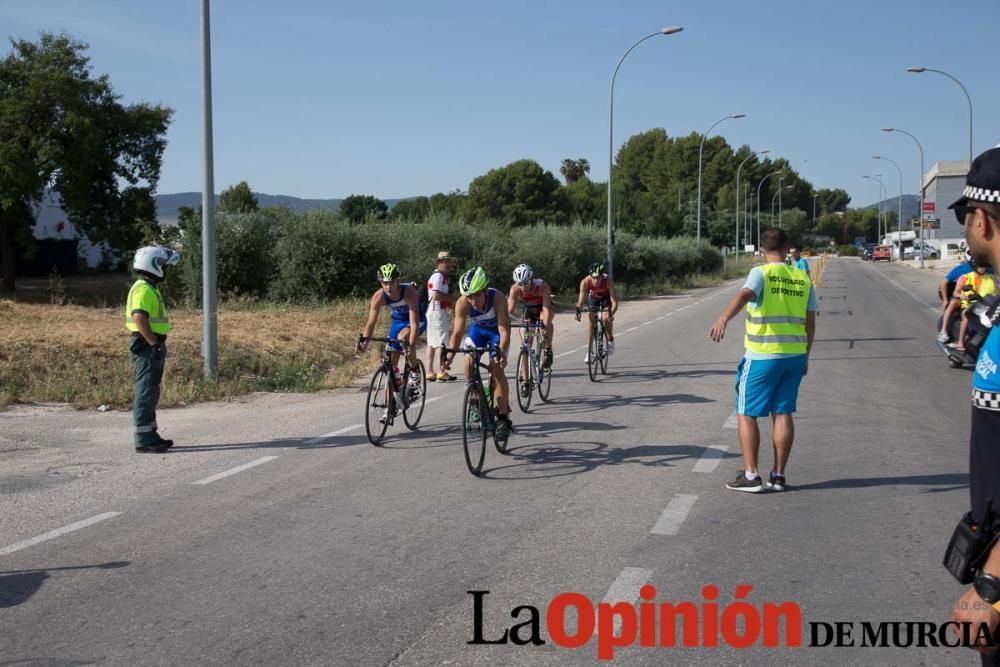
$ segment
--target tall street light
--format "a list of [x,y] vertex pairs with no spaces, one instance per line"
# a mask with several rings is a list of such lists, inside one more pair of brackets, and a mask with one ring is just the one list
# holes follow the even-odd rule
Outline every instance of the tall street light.
[[[915,136],[904,130],[889,127],[887,128],[882,128],[882,132],[898,132],[906,135],[912,139],[917,145],[920,155],[920,173],[919,177],[920,205],[918,215],[918,220],[920,232],[921,250],[923,250],[924,244],[924,232],[923,215],[924,193],[924,155],[922,146]],[[920,252],[920,268],[924,268],[924,251]]]
[[761,213],[760,209],[761,193],[761,187],[766,180],[772,176],[783,173],[784,170],[779,170],[766,175],[762,178],[757,187],[757,251],[760,252],[760,219]]
[[882,228],[882,220],[883,206],[886,195],[886,191],[882,179],[882,174],[875,175],[866,175],[862,178],[878,181],[880,188],[880,195],[881,199],[878,205],[878,212],[877,241],[881,246]]
[[738,113],[725,116],[711,125],[707,132],[702,135],[699,151],[698,178],[697,207],[697,223],[696,240],[700,240],[701,219],[702,199],[702,173],[703,151],[705,142],[707,137],[716,126],[726,120],[743,118],[747,115],[743,113]]
[[814,191],[812,195],[813,204],[812,221],[812,231],[815,232],[816,226],[816,200],[818,196],[818,192]]
[[782,187],[780,182],[784,179],[779,179],[779,187],[772,197],[772,221],[775,214],[775,204],[777,204],[778,227],[782,228],[781,218],[782,202],[781,194],[783,190],[790,190],[794,187],[791,185]]
[[896,162],[890,158],[883,156],[877,155],[872,157],[874,159],[887,161],[894,165],[899,175],[899,195],[898,202],[897,225],[897,230],[899,233],[899,260],[903,260],[902,249],[902,228],[901,205],[903,191],[902,178],[902,170]]
[[745,158],[739,165],[736,174],[735,216],[736,236],[736,260],[739,261],[739,210],[740,206],[739,193],[740,172],[744,164],[749,160],[759,155],[764,155],[770,153],[769,149],[759,151],[755,152]]
[[782,175],[779,179],[778,186],[772,198],[771,206],[772,224],[774,224],[775,206],[776,200],[782,190],[784,177]]
[[210,0],[201,0],[203,111],[203,142],[204,164],[202,197],[203,297],[203,336],[202,351],[205,377],[215,378],[218,370],[216,260],[216,231],[214,215],[214,182],[211,59],[210,20]]
[[607,271],[609,276],[613,276],[613,239],[612,216],[612,183],[613,161],[613,101],[615,80],[621,64],[633,49],[646,40],[661,35],[669,35],[677,33],[684,29],[680,26],[673,26],[661,29],[642,38],[629,47],[618,61],[611,77],[609,100],[609,169],[607,187]]
[[969,159],[970,169],[973,156],[973,111],[971,98],[966,88],[957,78],[950,74],[941,70],[917,66],[908,68],[906,72],[917,73],[931,72],[940,74],[949,78],[957,84],[962,90],[966,96],[969,110]]

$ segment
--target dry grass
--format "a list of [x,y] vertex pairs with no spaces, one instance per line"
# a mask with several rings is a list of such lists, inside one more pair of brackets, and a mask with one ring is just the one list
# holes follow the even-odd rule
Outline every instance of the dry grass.
[[[372,353],[356,359],[353,352],[356,336],[368,310],[361,300],[344,300],[333,304],[311,308],[277,306],[222,306],[219,313],[219,381],[204,380],[200,350],[202,326],[200,311],[176,309],[170,313],[175,327],[168,341],[168,357],[161,404],[165,406],[233,397],[257,391],[308,391],[345,386],[377,363]],[[121,308],[91,308],[18,303],[0,300],[0,407],[15,402],[56,401],[80,407],[95,407],[106,403],[119,408],[131,404],[133,380]]]

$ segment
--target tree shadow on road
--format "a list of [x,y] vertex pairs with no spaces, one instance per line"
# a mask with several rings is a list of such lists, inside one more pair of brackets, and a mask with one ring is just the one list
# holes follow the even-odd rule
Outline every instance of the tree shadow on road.
[[[709,448],[697,445],[679,444],[644,444],[627,447],[611,447],[605,443],[589,441],[562,442],[557,446],[539,446],[535,444],[514,445],[513,440],[509,452],[511,463],[484,470],[480,477],[497,480],[520,480],[541,479],[586,473],[603,466],[612,466],[628,464],[663,468],[672,467],[685,460],[700,459]],[[723,452],[721,458],[739,458],[739,453]]]
[[923,493],[938,493],[968,488],[969,473],[942,473],[934,474],[895,477],[849,478],[828,480],[819,482],[790,486],[787,490],[798,491],[836,489],[853,489],[886,486],[940,486],[945,488],[926,488]]
[[50,573],[68,571],[98,569],[117,569],[131,565],[130,561],[114,561],[101,564],[20,570],[0,571],[0,609],[21,605],[35,595],[42,587],[45,581],[51,577]]

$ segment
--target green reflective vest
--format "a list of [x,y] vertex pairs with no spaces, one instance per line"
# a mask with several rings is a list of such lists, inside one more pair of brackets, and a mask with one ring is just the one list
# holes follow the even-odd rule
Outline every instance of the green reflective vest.
[[134,283],[129,292],[124,311],[126,328],[131,332],[139,332],[138,328],[131,316],[137,311],[147,312],[151,329],[155,334],[166,335],[171,329],[168,314],[161,294],[158,288],[145,280],[140,278]]
[[745,346],[748,351],[765,354],[803,354],[807,353],[806,315],[810,291],[812,287],[808,274],[800,269],[780,263],[769,263],[760,267],[764,275],[763,297],[759,308],[752,301],[747,307]]

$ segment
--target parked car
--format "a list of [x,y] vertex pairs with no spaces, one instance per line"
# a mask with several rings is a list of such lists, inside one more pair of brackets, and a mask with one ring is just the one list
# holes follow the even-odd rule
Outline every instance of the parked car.
[[864,260],[868,261],[872,259],[872,252],[877,246],[878,244],[870,243],[863,246],[862,251],[860,255]]
[[876,246],[872,251],[871,257],[872,261],[891,261],[891,246]]
[[922,253],[925,259],[932,258],[938,258],[940,255],[939,251],[934,247],[926,243],[921,246],[918,241],[912,246],[904,249],[904,259],[919,258]]

